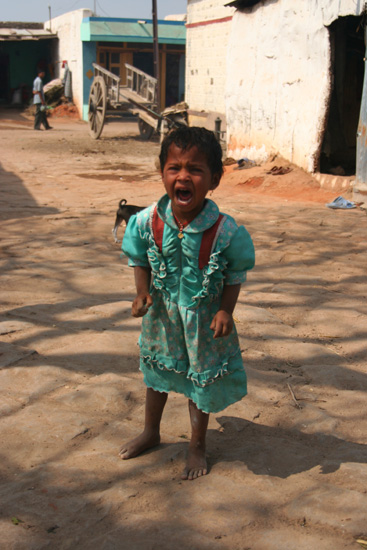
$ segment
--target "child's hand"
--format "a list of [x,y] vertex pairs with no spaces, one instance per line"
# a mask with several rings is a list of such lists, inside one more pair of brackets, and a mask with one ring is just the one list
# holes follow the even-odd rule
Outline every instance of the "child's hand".
[[209,328],[215,332],[213,336],[215,339],[221,337],[228,336],[231,332],[233,328],[233,316],[224,310],[219,310],[214,317],[212,322]]
[[140,294],[134,299],[132,306],[132,316],[137,317],[141,317],[145,315],[148,311],[148,309],[152,306],[153,302],[152,296],[147,292],[148,293]]

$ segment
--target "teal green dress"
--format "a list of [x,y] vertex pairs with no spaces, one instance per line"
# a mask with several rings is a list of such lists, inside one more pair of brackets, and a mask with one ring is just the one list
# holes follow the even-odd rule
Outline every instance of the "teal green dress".
[[172,212],[170,200],[166,194],[157,203],[157,213],[165,223],[161,253],[153,237],[152,221],[155,205],[150,206],[131,218],[126,229],[121,249],[128,258],[128,265],[150,267],[152,272],[151,294],[154,303],[142,320],[142,331],[139,339],[140,351],[140,368],[147,386],[159,392],[177,392],[183,394],[194,402],[199,409],[207,413],[220,411],[244,397],[247,392],[247,383],[236,328],[228,336],[214,339],[210,324],[218,310],[224,285],[233,285],[245,282],[247,271],[254,266],[254,248],[250,235],[243,226],[237,226],[233,218],[225,214],[220,223],[212,248],[208,264],[199,270],[199,252],[203,232],[215,224],[219,216],[219,209],[213,201],[206,200],[203,210],[184,230],[182,240],[178,236],[179,231]]

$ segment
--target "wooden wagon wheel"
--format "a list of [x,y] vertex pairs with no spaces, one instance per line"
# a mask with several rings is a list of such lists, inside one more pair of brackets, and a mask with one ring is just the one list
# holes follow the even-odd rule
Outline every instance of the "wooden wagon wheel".
[[138,124],[139,130],[142,140],[146,141],[150,139],[155,129],[139,117]]
[[106,112],[107,94],[105,81],[100,75],[94,78],[91,88],[89,98],[89,108],[88,112],[89,128],[89,132],[92,138],[97,139],[100,137],[103,129]]

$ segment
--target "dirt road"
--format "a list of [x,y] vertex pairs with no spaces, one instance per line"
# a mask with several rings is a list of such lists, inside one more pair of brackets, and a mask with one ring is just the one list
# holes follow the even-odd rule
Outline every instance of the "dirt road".
[[366,213],[360,210],[329,210],[324,204],[336,196],[335,192],[320,191],[310,176],[295,168],[283,177],[265,174],[272,165],[227,173],[213,197],[222,209],[247,226],[256,245],[257,265],[242,290],[235,314],[249,380],[249,396],[210,419],[208,438],[210,474],[194,482],[180,481],[189,435],[187,404],[182,396],[170,395],[162,424],[162,446],[131,461],[118,460],[119,445],[139,432],[143,416],[145,390],[138,369],[138,339],[140,321],[130,317],[130,306],[134,293],[132,274],[111,235],[117,203],[123,197],[133,204],[148,205],[162,194],[162,185],[153,165],[160,144],[140,142],[136,122],[107,124],[101,140],[93,143],[83,122],[53,119],[51,132],[33,132],[31,119],[2,112],[0,118],[1,268],[0,353],[1,423],[0,547],[9,550],[73,549],[120,550],[334,550],[362,548],[355,539],[367,533],[367,471],[366,352],[367,346]]

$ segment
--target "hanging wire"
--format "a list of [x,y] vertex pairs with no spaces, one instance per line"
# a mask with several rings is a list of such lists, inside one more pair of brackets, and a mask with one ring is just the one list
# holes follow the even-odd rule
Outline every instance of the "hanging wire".
[[75,7],[82,1],[80,0],[76,0],[78,1],[71,3],[73,4],[66,7],[65,4],[66,3],[59,4],[59,6],[52,8],[52,11],[58,13],[66,13],[70,11]]
[[103,9],[98,1],[99,0],[96,0],[96,3],[99,9],[108,17],[113,17],[109,14]]

